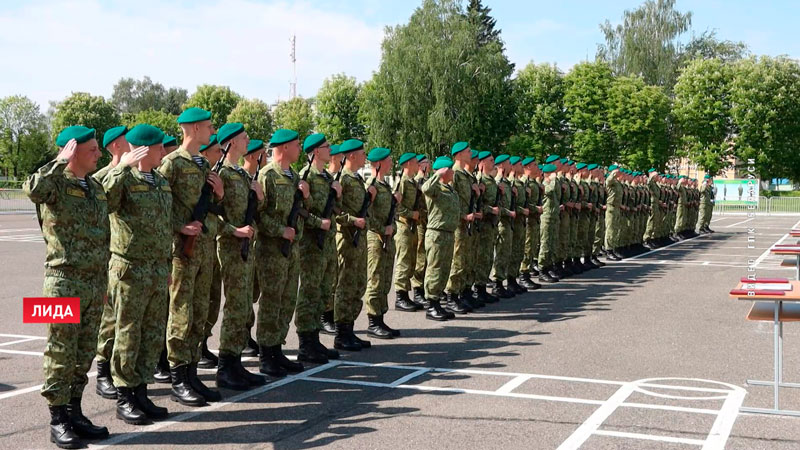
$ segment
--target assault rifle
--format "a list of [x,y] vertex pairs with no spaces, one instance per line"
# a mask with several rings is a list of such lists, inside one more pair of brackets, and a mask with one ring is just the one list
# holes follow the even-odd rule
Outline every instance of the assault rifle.
[[[295,192],[292,206],[287,219],[287,227],[297,230],[297,223],[299,216],[307,217],[308,213],[303,207],[303,192],[298,188]],[[284,239],[281,245],[281,252],[284,257],[288,258],[291,252],[292,240]],[[308,163],[306,167],[306,171],[300,181],[305,181],[310,173],[310,168],[315,155],[313,154],[308,158]]]
[[[335,205],[337,194],[336,190],[330,187],[326,203],[322,212],[322,219],[331,219]],[[323,249],[325,238],[327,234],[327,230],[317,230],[317,245],[319,249]],[[340,180],[346,159],[346,155],[343,159],[342,164],[333,180],[337,182]]]
[[[372,200],[369,191],[369,187],[373,187],[377,179],[377,176],[372,178],[373,179],[368,188],[366,189],[362,205],[357,215],[357,218],[366,218],[368,215],[368,209],[371,204]],[[362,229],[356,229],[353,238],[353,246],[357,247],[359,242]],[[380,171],[380,164],[377,165],[376,173]],[[365,226],[366,229],[366,223]]]
[[[258,199],[255,191],[251,188],[248,194],[248,202],[245,214],[244,226],[248,226],[251,225],[255,219],[258,205]],[[251,240],[250,238],[243,238],[241,242],[241,256],[243,261],[247,261],[249,253]],[[257,161],[257,170],[252,180],[256,181],[261,167],[263,156],[262,152]]]
[[[202,232],[205,233],[209,231],[204,222],[208,214],[211,203],[213,191],[213,187],[206,181],[202,188],[200,196],[192,211],[191,218],[191,222],[198,221],[202,223]],[[197,237],[197,235],[187,236],[183,234],[183,244],[182,253],[187,258],[193,257],[193,252]],[[222,155],[211,171],[218,174],[228,153],[231,143],[229,142],[225,147],[221,149]]]

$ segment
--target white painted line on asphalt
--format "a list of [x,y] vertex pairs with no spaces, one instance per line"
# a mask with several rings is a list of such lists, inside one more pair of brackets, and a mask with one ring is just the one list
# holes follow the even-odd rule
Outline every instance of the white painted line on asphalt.
[[34,356],[43,356],[43,352],[24,351],[16,350],[12,350],[0,349],[0,353],[15,354]]
[[729,394],[722,407],[718,416],[714,423],[703,447],[703,450],[720,450],[724,449],[734,424],[739,414],[739,410],[745,398],[746,392],[742,389]]
[[[18,389],[0,394],[0,400],[13,397],[24,394],[41,390],[43,385],[39,383],[39,385],[21,389]],[[97,376],[97,371],[87,373],[87,378],[92,378]]]
[[706,262],[702,263],[702,265],[707,266],[710,264],[710,261],[704,261]]
[[622,386],[592,414],[589,418],[558,447],[558,450],[574,450],[580,448],[592,434],[596,432],[602,424],[634,391],[634,383],[629,383]]
[[645,404],[634,402],[626,402],[619,405],[622,407],[629,407],[643,409],[659,410],[697,414],[718,415],[720,410],[687,407],[683,407],[668,405],[663,405]]
[[20,228],[18,229],[0,229],[0,233],[20,232],[23,231],[41,231],[37,228]]
[[34,339],[45,340],[48,338],[46,337],[37,336],[29,335],[9,334],[0,334],[0,337],[4,337],[19,338]]
[[403,384],[409,381],[414,378],[418,377],[431,371],[429,369],[423,368],[402,377],[390,384],[391,387],[395,387]]
[[[770,250],[772,247],[781,243],[788,237],[789,237],[789,233],[787,233],[782,235],[782,237],[763,252],[755,262],[752,267],[758,268],[759,264],[768,256],[770,255]],[[800,221],[798,221],[790,228],[795,230],[799,224],[800,226]]]
[[[703,440],[654,435],[648,435],[644,434],[623,432],[604,430],[599,430],[594,432],[595,435],[599,435],[613,437],[631,438],[635,439],[665,442],[701,446],[707,443]],[[569,447],[573,449],[578,447]]]
[[34,338],[24,338],[26,339],[21,339],[13,341],[6,342],[0,343],[0,346],[5,346],[28,342],[33,341],[38,339]]
[[511,393],[515,389],[523,384],[532,378],[529,376],[517,376],[511,380],[506,383],[494,392],[501,393]]
[[633,257],[624,259],[623,262],[626,261],[635,260],[644,256],[670,248],[677,245],[684,244],[699,238],[706,235],[699,235],[694,237],[673,243],[666,246],[655,249]]
[[755,219],[753,218],[749,218],[749,219],[729,225],[728,225],[723,228],[731,228],[741,224],[743,224],[751,221]]

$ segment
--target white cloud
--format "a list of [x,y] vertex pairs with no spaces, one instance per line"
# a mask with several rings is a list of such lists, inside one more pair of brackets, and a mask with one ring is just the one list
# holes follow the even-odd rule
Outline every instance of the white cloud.
[[257,97],[269,102],[288,96],[291,74],[289,38],[294,32],[297,36],[298,94],[314,96],[323,79],[333,73],[345,72],[362,80],[369,77],[379,64],[382,27],[368,25],[356,17],[332,11],[323,11],[306,1],[261,3],[251,0],[212,0],[208,2],[168,2],[152,0],[140,0],[135,3],[110,3],[97,0],[70,0],[72,1],[31,3],[15,10],[5,11],[0,19],[0,46],[5,50],[0,65],[0,96],[16,94],[27,95],[46,108],[47,100],[59,100],[74,90],[109,96],[115,81],[124,76],[139,78],[146,75],[166,86],[181,86],[192,92],[197,85],[205,83],[223,84],[248,97]]

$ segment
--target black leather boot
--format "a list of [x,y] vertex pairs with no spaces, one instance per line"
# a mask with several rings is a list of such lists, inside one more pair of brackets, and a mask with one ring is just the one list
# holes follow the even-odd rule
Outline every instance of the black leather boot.
[[328,361],[327,353],[322,353],[316,344],[315,333],[313,332],[307,332],[305,333],[298,333],[299,343],[299,349],[297,359],[299,361],[307,362],[317,364],[326,364]]
[[498,303],[499,299],[493,295],[488,293],[485,285],[481,286],[476,286],[478,293],[479,299],[481,299],[484,303],[489,304]]
[[407,291],[397,291],[395,305],[395,309],[399,311],[410,312],[414,312],[422,309],[422,305],[412,302],[409,296]]
[[125,387],[118,387],[118,397],[116,405],[116,417],[131,425],[142,425],[150,423],[150,420],[144,412],[140,408],[137,403],[132,389]]
[[223,398],[220,393],[207,387],[199,378],[197,374],[197,363],[191,363],[187,369],[187,378],[194,391],[203,397],[204,397],[207,402],[215,402],[219,401]]
[[157,383],[170,384],[171,382],[170,368],[169,363],[167,357],[167,351],[165,347],[162,351],[154,373],[154,379]]
[[347,323],[341,322],[336,323],[336,328],[337,334],[334,340],[334,348],[336,349],[348,351],[360,351],[362,348],[360,344],[351,338],[348,330]]
[[599,259],[596,255],[593,255],[591,259],[591,260],[597,267],[601,267],[606,266],[604,265],[606,264],[599,260]]
[[477,291],[473,294],[472,289],[466,288],[462,293],[462,297],[464,302],[474,310],[476,310],[485,307],[485,303],[478,295]]
[[440,305],[439,300],[429,300],[430,307],[426,310],[426,319],[438,321],[448,321],[449,317],[448,313]]
[[513,292],[518,295],[520,294],[527,293],[527,289],[524,288],[520,285],[518,283],[515,277],[512,276],[507,278],[507,283],[509,287],[512,291]]
[[390,332],[393,337],[397,337],[401,336],[401,332],[399,330],[391,328],[390,326],[385,323],[385,315],[381,315],[380,317],[379,315],[381,325],[382,327]]
[[201,358],[197,364],[198,367],[208,369],[217,367],[219,363],[218,357],[208,349],[207,342],[208,336],[202,342]]
[[496,280],[494,283],[493,294],[498,297],[502,299],[508,299],[514,296],[511,292],[504,287],[501,280]]
[[281,378],[286,376],[287,372],[279,363],[275,357],[273,350],[272,352],[273,347],[269,347],[261,346],[259,354],[260,364],[259,371],[272,377]]
[[330,335],[337,335],[334,319],[334,311],[330,310],[323,313],[321,317],[321,332]]
[[238,369],[237,363],[239,359],[238,355],[234,355],[220,351],[219,358],[219,363],[216,375],[216,384],[218,388],[226,388],[239,391],[249,390],[250,384],[242,377],[241,373]]
[[427,309],[426,305],[427,301],[424,295],[424,289],[421,285],[420,287],[413,288],[414,297],[410,300],[422,308],[420,309]]
[[252,338],[250,330],[247,330],[247,343],[245,347],[242,352],[242,356],[253,357],[259,355],[259,347],[257,342]]
[[537,276],[541,273],[541,268],[539,267],[538,260],[534,259],[531,265],[531,275],[533,276]]
[[319,352],[326,355],[329,360],[336,360],[340,359],[340,355],[338,351],[334,349],[327,348],[325,345],[320,342],[319,337],[319,330],[314,332],[314,337],[315,341],[314,344]]
[[541,285],[535,282],[532,278],[531,273],[523,273],[521,277],[520,285],[527,290],[536,290],[541,288]]
[[570,262],[571,262],[571,268],[574,273],[579,274],[583,273],[585,271],[579,259],[580,258],[572,258]]
[[170,373],[172,382],[171,397],[172,400],[187,406],[202,406],[206,404],[206,400],[192,388],[188,380],[188,365],[182,365],[170,369]]
[[89,439],[103,439],[109,437],[109,432],[106,427],[94,425],[82,412],[81,403],[81,398],[72,398],[67,406],[66,406],[68,418],[73,430],[80,438]]
[[558,277],[554,275],[556,274],[548,267],[542,267],[540,271],[539,277],[539,281],[543,283],[555,283],[559,281]]
[[111,374],[109,361],[97,361],[96,393],[106,399],[117,399],[117,390],[113,383],[113,380]]
[[298,362],[291,361],[283,354],[281,345],[277,345],[272,347],[275,358],[279,365],[285,369],[289,372],[296,373],[302,372],[304,368],[302,364]]
[[452,313],[462,315],[467,314],[469,311],[461,301],[457,294],[447,293],[446,296],[445,310]]
[[367,331],[368,335],[378,339],[392,339],[393,337],[390,331],[384,328],[381,324],[380,316],[372,315],[368,315],[368,321],[369,325]]
[[237,370],[242,378],[252,387],[262,386],[266,384],[266,378],[263,376],[258,374],[252,373],[245,368],[242,364],[241,355],[235,357],[234,362]]
[[143,383],[133,389],[134,396],[138,407],[149,418],[155,420],[161,420],[168,417],[168,412],[167,408],[158,406],[153,403],[148,396],[147,385]]
[[66,404],[59,406],[49,406],[50,418],[50,442],[54,443],[60,448],[71,449],[82,448],[84,444],[73,429],[68,416]]
[[371,342],[360,338],[354,333],[354,322],[349,322],[348,325],[348,329],[352,339],[359,343],[361,345],[362,349],[366,349],[371,348]]

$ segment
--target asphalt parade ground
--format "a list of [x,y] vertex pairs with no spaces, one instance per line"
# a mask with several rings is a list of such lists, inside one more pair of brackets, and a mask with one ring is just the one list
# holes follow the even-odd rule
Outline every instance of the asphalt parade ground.
[[[772,379],[772,323],[745,321],[751,303],[729,299],[728,293],[747,272],[748,261],[756,265],[756,275],[794,277],[793,268],[780,267],[781,259],[768,254],[772,243],[794,241],[786,233],[800,222],[800,216],[716,216],[710,226],[717,231],[582,274],[442,324],[426,320],[423,313],[388,312],[386,322],[402,331],[403,337],[387,341],[372,340],[373,349],[343,354],[342,359],[323,366],[308,366],[306,371],[248,392],[223,391],[224,401],[194,410],[170,401],[168,385],[150,386],[156,404],[170,408],[168,420],[143,427],[129,426],[114,417],[115,403],[96,396],[92,377],[84,394],[84,411],[95,423],[108,426],[112,437],[91,445],[131,448],[274,448],[505,449],[800,449],[800,418],[740,413],[739,407],[772,407],[772,388],[745,385],[746,378]],[[0,448],[56,448],[48,442],[46,405],[39,392],[46,326],[22,324],[22,297],[41,295],[44,247],[34,216],[9,214],[0,220]],[[784,332],[784,379],[800,383],[800,326],[788,324]],[[783,389],[781,407],[800,410],[800,389]],[[292,329],[286,347],[288,355],[295,354],[298,340]],[[365,339],[366,317],[364,313],[355,327]],[[214,372],[206,369],[200,376],[213,387]],[[257,359],[248,357],[246,366],[257,372]],[[748,233],[755,233],[754,248],[748,248]],[[208,346],[217,348],[216,330]],[[332,336],[323,336],[323,342],[332,346]]]

